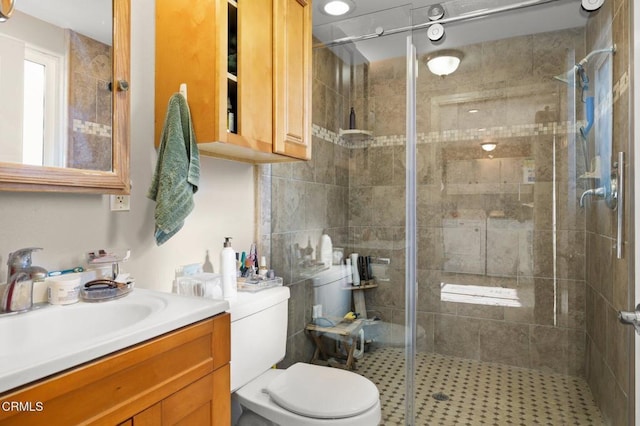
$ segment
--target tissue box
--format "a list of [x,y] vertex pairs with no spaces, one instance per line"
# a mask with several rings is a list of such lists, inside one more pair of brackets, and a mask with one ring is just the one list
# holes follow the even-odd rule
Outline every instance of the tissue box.
[[221,276],[220,274],[210,273],[202,273],[186,276],[176,277],[176,292],[181,295],[203,297],[213,299],[223,299]]

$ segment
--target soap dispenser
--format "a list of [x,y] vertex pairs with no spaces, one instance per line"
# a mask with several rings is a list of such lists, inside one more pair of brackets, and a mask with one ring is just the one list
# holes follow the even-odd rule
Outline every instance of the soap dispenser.
[[235,251],[231,246],[231,237],[225,237],[225,241],[223,245],[223,248],[220,254],[220,271],[222,278],[223,299],[234,299],[237,295],[237,284],[236,261],[236,255]]

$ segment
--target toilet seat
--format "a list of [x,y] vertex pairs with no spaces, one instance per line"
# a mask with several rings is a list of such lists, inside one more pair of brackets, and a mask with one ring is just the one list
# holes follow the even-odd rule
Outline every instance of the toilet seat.
[[302,363],[296,363],[287,369],[270,383],[265,390],[271,397],[275,403],[288,410],[306,417],[336,419],[356,416],[374,407],[379,399],[379,392],[375,385],[369,380],[357,374],[344,370]]
[[[267,391],[270,384],[275,381],[289,370],[282,370],[270,369],[235,392],[234,396],[239,404],[249,410],[274,423],[285,426],[377,426],[381,419],[381,409],[377,389],[373,383],[363,378],[368,383],[363,386],[366,395],[370,396],[368,391],[372,385],[376,396],[374,405],[365,411],[348,417],[337,418],[313,417],[294,412],[277,404]],[[324,376],[333,375],[336,370],[347,374],[347,377],[351,375],[356,376],[355,381],[360,376],[355,373],[327,367],[311,366],[323,369],[319,375]],[[369,398],[360,399],[360,391],[350,395],[350,400],[365,401]],[[326,409],[325,402],[316,399],[314,404],[320,409]],[[340,386],[332,382],[331,392],[333,392]],[[299,390],[311,387],[306,382]],[[359,402],[355,405],[363,406],[370,404]],[[301,369],[307,371],[306,366]],[[315,401],[308,401],[313,405]],[[343,407],[342,414],[346,413]],[[331,408],[334,412],[339,410]],[[350,381],[349,377],[345,381]],[[309,365],[300,363],[305,366]]]

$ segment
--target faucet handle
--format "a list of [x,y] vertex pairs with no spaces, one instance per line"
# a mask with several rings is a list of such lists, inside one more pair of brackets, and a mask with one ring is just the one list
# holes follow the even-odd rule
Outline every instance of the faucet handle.
[[[36,247],[30,247],[28,248],[23,248],[9,254],[7,263],[8,267],[7,282],[10,282],[11,276],[15,273],[20,270],[25,270],[32,267],[32,260],[31,256],[33,252],[38,250],[42,250],[42,248]],[[44,270],[44,276],[46,276],[46,271],[42,268],[37,268],[43,271],[39,271],[41,276]]]
[[27,248],[23,248],[9,254],[7,263],[10,268],[12,267],[25,268],[31,266],[32,260],[31,256],[34,251],[43,250],[42,248],[38,247],[31,247]]

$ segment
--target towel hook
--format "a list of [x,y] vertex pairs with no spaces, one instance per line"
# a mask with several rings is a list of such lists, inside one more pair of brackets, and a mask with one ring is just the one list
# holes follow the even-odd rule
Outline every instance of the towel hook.
[[179,90],[180,94],[182,94],[186,101],[187,97],[187,84],[185,83],[181,83],[180,86]]

